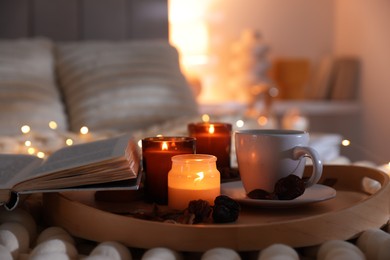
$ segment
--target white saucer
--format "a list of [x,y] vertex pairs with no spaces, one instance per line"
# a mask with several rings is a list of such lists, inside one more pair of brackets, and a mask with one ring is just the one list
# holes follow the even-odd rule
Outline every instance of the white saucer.
[[247,205],[259,207],[274,208],[284,208],[295,207],[307,204],[328,200],[334,198],[336,195],[336,190],[330,187],[320,184],[316,184],[306,189],[304,193],[300,196],[292,200],[270,200],[252,199],[247,197],[243,186],[241,181],[231,182],[221,184],[221,193],[230,197],[234,199],[240,203]]

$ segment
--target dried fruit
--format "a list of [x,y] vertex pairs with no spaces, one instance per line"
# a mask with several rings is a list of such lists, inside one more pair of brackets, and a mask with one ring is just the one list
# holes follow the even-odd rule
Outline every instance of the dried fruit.
[[227,223],[236,221],[238,219],[239,213],[241,209],[239,203],[229,197],[225,195],[220,195],[214,200],[214,204],[212,216],[215,223]]
[[195,216],[194,223],[208,222],[207,221],[208,217],[209,218],[212,211],[212,208],[208,201],[203,200],[199,199],[200,200],[194,200],[189,202],[188,211],[190,213],[194,214]]
[[275,193],[271,193],[262,189],[257,189],[250,191],[247,195],[249,198],[254,199],[271,200],[276,199]]
[[281,200],[291,200],[296,198],[303,194],[305,190],[305,182],[299,177],[295,175],[291,174],[286,177],[279,180],[278,181],[275,185],[274,192],[278,199]]

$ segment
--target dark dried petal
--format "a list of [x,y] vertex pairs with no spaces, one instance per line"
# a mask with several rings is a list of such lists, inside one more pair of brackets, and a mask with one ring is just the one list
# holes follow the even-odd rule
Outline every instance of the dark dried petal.
[[194,200],[189,202],[188,211],[190,213],[194,214],[195,216],[194,223],[197,223],[206,222],[208,218],[209,218],[212,211],[212,208],[208,201],[203,200],[199,199],[200,200]]
[[233,199],[228,196],[224,195],[220,195],[216,197],[214,201],[214,205],[227,205],[229,207],[233,208],[237,208],[239,209],[240,207],[239,203]]
[[276,197],[274,193],[271,193],[262,189],[257,189],[250,191],[247,195],[249,198],[254,199],[271,200],[275,199]]
[[187,210],[185,210],[183,214],[182,214],[175,220],[177,223],[186,224],[195,224],[195,219],[196,217],[194,213],[191,213]]
[[241,209],[239,203],[229,197],[225,195],[221,195],[217,197],[216,198],[214,202],[213,212],[212,216],[215,223],[227,223],[236,221],[239,215],[240,209]]
[[275,185],[274,193],[278,198],[280,200],[291,200],[296,198],[303,194],[305,190],[305,182],[299,177],[295,175],[291,174],[286,177],[279,180],[278,181]]

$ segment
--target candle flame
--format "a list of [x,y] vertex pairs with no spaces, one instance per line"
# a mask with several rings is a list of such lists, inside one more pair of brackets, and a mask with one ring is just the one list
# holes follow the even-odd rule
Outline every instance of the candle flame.
[[168,146],[167,142],[163,142],[161,146],[161,150],[168,150]]
[[212,124],[211,124],[208,131],[209,131],[210,134],[213,134],[215,131],[214,125]]
[[198,177],[194,179],[194,182],[198,182],[203,180],[204,176],[204,172],[199,172],[195,174],[198,176]]

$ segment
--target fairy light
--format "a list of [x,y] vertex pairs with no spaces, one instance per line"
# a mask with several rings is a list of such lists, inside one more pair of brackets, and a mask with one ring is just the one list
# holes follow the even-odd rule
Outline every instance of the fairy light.
[[29,133],[31,130],[30,126],[26,125],[23,125],[21,128],[22,133],[25,134]]
[[343,140],[342,140],[341,144],[346,147],[347,146],[348,146],[352,143],[349,141],[351,140],[345,139]]
[[387,168],[387,170],[385,170],[390,172],[390,163],[387,156],[378,156],[378,153],[371,150],[355,141],[353,142],[352,142],[348,139],[344,139],[340,142],[342,146],[346,147],[346,149],[352,149],[359,152],[361,155],[365,157],[367,161],[371,161],[373,162],[378,161],[387,162],[380,166],[381,167]]
[[36,151],[35,148],[31,147],[30,146],[27,150],[28,154],[33,155],[35,152]]
[[73,140],[69,138],[65,140],[66,145],[70,146],[73,145]]
[[80,132],[83,136],[84,135],[88,134],[89,130],[88,127],[84,126],[80,128]]
[[236,121],[236,125],[238,128],[242,128],[244,125],[244,121],[242,120],[238,120]]
[[46,157],[45,156],[45,153],[40,151],[40,152],[37,153],[37,157],[42,158]]
[[29,140],[26,140],[24,143],[26,147],[30,147],[32,144],[33,143]]
[[57,129],[58,128],[58,124],[54,121],[50,121],[49,124],[49,128],[53,130]]
[[203,114],[202,117],[201,116],[203,122],[209,122],[210,120],[210,116],[207,114]]
[[257,120],[257,121],[260,126],[264,126],[267,125],[268,121],[268,118],[265,116],[260,116]]

